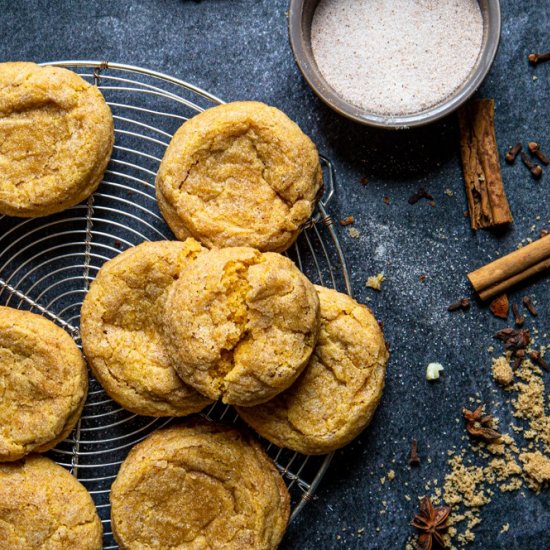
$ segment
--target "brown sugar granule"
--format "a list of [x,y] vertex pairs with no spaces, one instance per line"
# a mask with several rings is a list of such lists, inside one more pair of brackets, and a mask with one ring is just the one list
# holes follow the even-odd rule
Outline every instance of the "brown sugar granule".
[[483,469],[476,466],[468,466],[464,464],[462,456],[458,455],[450,458],[451,473],[445,477],[444,486],[444,499],[447,504],[454,506],[462,503],[468,507],[479,507],[487,504],[490,500],[483,487],[484,477]]
[[494,380],[499,384],[503,386],[508,386],[513,382],[514,374],[512,369],[506,356],[501,356],[492,360],[492,372]]
[[550,480],[550,458],[539,451],[523,453],[518,457],[524,465],[523,470],[526,475],[525,479],[531,489],[538,493],[543,487],[547,485]]
[[[490,502],[495,490],[504,493],[527,488],[538,493],[550,483],[550,420],[546,413],[546,394],[543,371],[526,358],[515,373],[511,373],[510,365],[511,351],[502,356],[493,359],[492,372],[494,380],[505,385],[507,391],[515,392],[515,398],[506,401],[512,405],[512,414],[528,427],[510,426],[516,436],[505,434],[497,441],[488,443],[479,441],[471,442],[469,448],[462,448],[459,453],[448,452],[450,471],[444,478],[443,502],[454,506],[449,519],[447,542],[449,548],[464,547],[475,539],[473,528],[481,519],[481,509]],[[476,464],[471,463],[474,452]]]

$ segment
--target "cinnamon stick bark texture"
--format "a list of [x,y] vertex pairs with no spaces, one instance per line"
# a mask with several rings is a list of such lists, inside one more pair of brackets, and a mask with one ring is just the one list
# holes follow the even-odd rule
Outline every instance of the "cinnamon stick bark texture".
[[519,249],[475,271],[468,274],[468,278],[481,299],[485,301],[503,292],[512,286],[540,273],[550,268],[550,238],[543,238]]
[[464,177],[471,225],[473,229],[493,227],[514,222],[505,193],[501,176],[499,158],[494,125],[494,99],[484,99],[469,102],[459,110],[458,114],[460,131],[460,144]]

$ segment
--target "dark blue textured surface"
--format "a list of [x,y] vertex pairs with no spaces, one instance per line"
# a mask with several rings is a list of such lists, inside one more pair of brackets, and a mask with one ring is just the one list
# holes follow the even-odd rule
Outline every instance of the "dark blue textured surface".
[[[283,109],[314,139],[322,153],[333,160],[338,175],[337,192],[330,209],[336,219],[353,214],[361,238],[352,240],[345,229],[338,228],[353,278],[355,296],[370,304],[385,324],[392,351],[385,395],[371,427],[353,444],[339,452],[317,495],[289,530],[282,548],[402,548],[411,531],[407,523],[415,508],[415,496],[423,494],[425,481],[445,475],[448,447],[461,444],[462,428],[455,420],[470,396],[479,396],[497,409],[503,393],[493,391],[487,347],[493,343],[492,334],[505,325],[476,302],[468,313],[447,314],[446,305],[470,292],[465,273],[512,249],[525,238],[535,238],[542,227],[550,228],[550,172],[536,183],[522,165],[502,166],[505,183],[516,224],[505,235],[471,231],[463,213],[466,208],[458,151],[455,117],[424,129],[400,133],[386,133],[361,127],[342,119],[322,105],[304,83],[294,63],[287,40],[286,0],[203,0],[56,1],[2,0],[0,4],[0,60],[104,59],[140,65],[178,76],[226,100],[259,99]],[[517,141],[541,140],[549,152],[550,63],[532,69],[526,62],[527,52],[549,50],[550,11],[545,0],[504,0],[502,39],[496,62],[478,95],[496,98],[496,135],[502,151]],[[528,491],[495,495],[492,503],[484,509],[474,548],[508,548],[537,549],[550,546],[548,492],[537,496]],[[537,324],[542,334],[550,328],[550,288],[547,275],[527,288],[540,308]],[[409,439],[417,436],[424,464],[412,473],[406,465]],[[423,379],[427,362],[438,361],[446,366],[442,382],[431,386]],[[422,201],[411,207],[406,199],[422,185],[435,196],[435,208]],[[383,270],[387,278],[379,295],[364,287],[366,277]],[[378,478],[395,469],[396,479],[381,486]],[[525,289],[511,293],[515,301],[526,293]],[[500,527],[508,521],[511,530],[501,534]],[[364,175],[370,180],[366,187],[359,183]],[[418,281],[422,274],[429,276],[424,284]]]

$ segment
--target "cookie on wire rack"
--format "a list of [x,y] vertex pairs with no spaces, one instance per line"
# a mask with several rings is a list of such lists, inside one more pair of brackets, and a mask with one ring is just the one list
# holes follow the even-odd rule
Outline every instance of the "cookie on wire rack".
[[259,434],[276,445],[308,455],[329,453],[347,444],[358,435],[371,420],[381,398],[384,386],[386,367],[389,355],[381,328],[371,312],[367,307],[358,303],[349,296],[327,288],[316,286],[320,301],[321,328],[317,344],[309,364],[294,385],[267,403],[254,407],[238,407],[239,415]]
[[103,546],[102,541],[102,525],[91,496],[80,482],[66,470],[48,458],[37,455],[31,455],[19,461],[11,463],[0,463],[0,540],[2,549],[17,550],[101,550]]
[[112,399],[134,413],[146,416],[183,416],[198,412],[212,402],[181,381],[172,367],[172,363],[159,332],[167,292],[180,276],[185,267],[193,263],[205,249],[194,239],[188,239],[184,242],[172,241],[145,242],[120,254],[102,266],[84,301],[81,314],[81,332],[83,347],[92,372]]
[[289,518],[290,500],[286,485],[272,461],[253,437],[232,427],[206,421],[193,420],[182,425],[158,431],[134,447],[122,465],[111,491],[111,522],[115,539],[123,550],[137,548],[223,548],[227,550],[275,550],[284,534]]
[[156,181],[156,192],[161,213],[178,239],[192,236],[208,247],[250,246],[263,251],[282,252],[290,247],[311,215],[322,192],[322,172],[316,147],[294,122],[279,110],[259,102],[248,101],[225,104],[211,108],[185,122],[175,134],[163,158]]
[[36,314],[7,307],[0,306],[0,462],[17,460],[32,452],[43,452],[52,448],[68,436],[81,414],[87,393],[88,373],[83,357],[73,340],[65,331],[50,321]]
[[250,406],[267,401],[291,385],[306,366],[317,340],[319,321],[319,300],[313,285],[291,260],[276,253],[262,253],[246,246],[210,250],[202,254],[183,272],[181,277],[170,289],[166,300],[162,328],[175,370],[183,380],[211,399],[221,398],[224,403]]
[[57,67],[44,67],[28,62],[0,63],[0,214],[19,217],[40,217],[59,212],[83,201],[95,191],[101,181],[111,155],[114,138],[113,118],[109,107],[99,90],[71,71]]

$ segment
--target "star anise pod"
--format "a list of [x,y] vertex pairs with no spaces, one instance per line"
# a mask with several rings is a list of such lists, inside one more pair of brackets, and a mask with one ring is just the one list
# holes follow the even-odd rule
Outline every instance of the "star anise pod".
[[484,415],[484,405],[480,405],[475,411],[471,411],[465,408],[463,410],[463,415],[466,421],[466,428],[470,435],[484,439],[489,442],[494,441],[500,438],[501,434],[490,426],[493,422],[493,417],[489,415]]
[[411,525],[419,530],[418,540],[419,544],[423,550],[431,550],[433,545],[434,540],[440,547],[444,548],[445,544],[443,538],[443,534],[447,528],[447,520],[451,510],[451,506],[446,506],[434,508],[432,503],[430,497],[426,496],[420,502],[419,507],[419,511],[412,520]]
[[495,338],[504,342],[505,349],[513,351],[516,351],[520,349],[525,349],[529,345],[530,339],[530,334],[528,330],[524,329],[505,328],[499,331],[495,334]]

